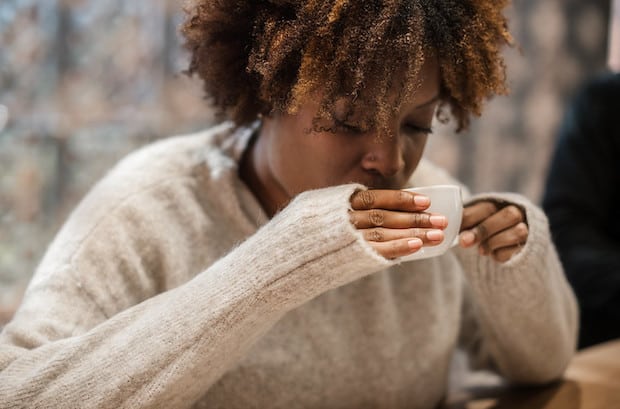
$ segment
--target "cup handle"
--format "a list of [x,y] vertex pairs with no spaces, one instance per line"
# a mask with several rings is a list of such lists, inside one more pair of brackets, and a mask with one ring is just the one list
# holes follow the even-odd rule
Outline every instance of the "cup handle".
[[454,239],[450,245],[450,249],[451,248],[458,246],[459,242],[459,236],[460,236],[458,233],[457,235]]

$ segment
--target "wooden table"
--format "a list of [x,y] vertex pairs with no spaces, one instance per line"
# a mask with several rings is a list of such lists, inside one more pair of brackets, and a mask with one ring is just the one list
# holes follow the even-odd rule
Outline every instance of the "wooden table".
[[574,357],[569,366],[562,381],[545,387],[533,388],[511,388],[503,386],[482,387],[468,389],[464,395],[446,404],[445,409],[620,409],[620,340],[615,340],[582,350]]

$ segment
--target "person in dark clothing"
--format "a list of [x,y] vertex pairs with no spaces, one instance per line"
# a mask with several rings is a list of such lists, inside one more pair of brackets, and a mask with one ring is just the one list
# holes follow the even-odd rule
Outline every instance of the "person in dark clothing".
[[568,278],[576,293],[580,304],[581,322],[578,347],[582,348],[608,340],[620,337],[620,96],[620,73],[609,72],[593,78],[582,87],[569,107],[559,132],[559,137],[546,183],[543,206],[548,215],[552,234]]

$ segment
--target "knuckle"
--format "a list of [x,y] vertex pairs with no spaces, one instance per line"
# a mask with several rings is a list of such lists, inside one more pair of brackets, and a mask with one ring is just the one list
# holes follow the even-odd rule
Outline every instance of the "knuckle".
[[368,214],[369,221],[372,225],[377,226],[381,226],[383,225],[385,220],[384,215],[382,211],[376,209],[372,209]]
[[476,232],[476,236],[482,241],[486,240],[487,239],[489,234],[487,229],[485,225],[484,224],[480,224],[475,228]]
[[389,246],[389,248],[388,252],[391,258],[392,257],[396,257],[402,252],[403,248],[402,244],[398,241],[392,241]]
[[508,205],[504,210],[505,213],[510,221],[516,223],[522,221],[523,219],[521,211],[519,208],[513,205]]
[[376,199],[375,197],[375,193],[370,190],[364,190],[359,192],[358,197],[364,208],[371,208],[374,204]]
[[499,251],[495,252],[494,257],[495,260],[499,262],[503,262],[507,261],[510,257],[510,252],[503,250],[501,251]]
[[498,207],[496,203],[492,201],[486,201],[485,204],[486,212],[490,214],[496,213],[498,209]]
[[528,226],[525,223],[521,222],[517,224],[516,229],[517,235],[519,239],[523,240],[527,238],[529,234],[529,230]]
[[411,213],[411,224],[414,226],[421,226],[425,224],[429,217],[425,217],[425,215],[421,213]]
[[384,233],[382,229],[372,229],[369,233],[367,238],[371,241],[379,242],[384,241],[385,237]]
[[400,190],[396,192],[396,200],[399,205],[404,205],[413,202],[413,198],[411,194],[402,190]]

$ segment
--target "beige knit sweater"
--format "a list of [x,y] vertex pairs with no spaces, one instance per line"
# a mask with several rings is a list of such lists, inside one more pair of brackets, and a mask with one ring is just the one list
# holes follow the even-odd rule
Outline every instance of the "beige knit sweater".
[[[460,342],[478,367],[493,368],[511,381],[541,383],[560,377],[574,350],[577,321],[575,303],[549,238],[546,219],[540,210],[519,196],[501,196],[525,207],[531,233],[524,250],[503,265],[473,251],[454,250],[441,257],[406,263],[387,260],[375,253],[348,221],[348,197],[361,186],[353,184],[306,192],[270,221],[237,175],[237,162],[252,131],[225,124],[202,133],[165,140],[138,151],[123,161],[96,186],[73,213],[52,244],[30,284],[18,313],[0,335],[0,408],[433,408],[444,396],[452,352]],[[412,179],[418,185],[449,182],[446,174],[424,161]]]

